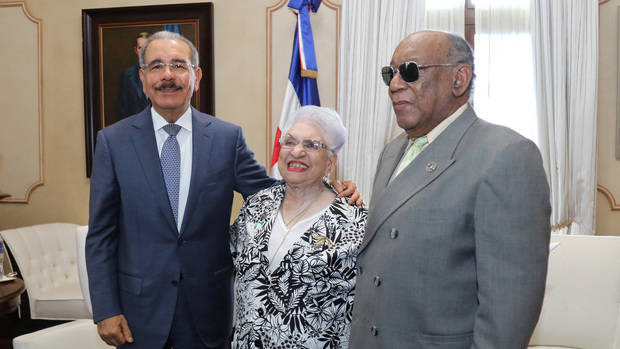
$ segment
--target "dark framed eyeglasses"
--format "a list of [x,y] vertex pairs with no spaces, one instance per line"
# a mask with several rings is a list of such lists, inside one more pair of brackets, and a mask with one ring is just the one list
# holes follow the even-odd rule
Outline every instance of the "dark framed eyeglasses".
[[418,80],[419,76],[419,71],[423,69],[435,67],[442,67],[455,66],[458,64],[434,64],[420,65],[414,61],[408,61],[403,63],[397,68],[390,66],[386,66],[381,69],[381,74],[384,82],[388,87],[391,81],[394,77],[397,72],[400,73],[401,77],[405,82],[409,84],[413,83]]
[[303,149],[306,151],[314,152],[318,152],[319,150],[324,149],[329,150],[328,146],[318,140],[308,139],[299,140],[292,136],[287,134],[285,137],[280,139],[281,148],[292,149],[298,146],[297,145],[301,144]]

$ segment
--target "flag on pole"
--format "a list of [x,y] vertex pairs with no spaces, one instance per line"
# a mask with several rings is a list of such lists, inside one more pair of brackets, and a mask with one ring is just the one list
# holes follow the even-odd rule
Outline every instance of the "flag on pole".
[[163,30],[166,31],[177,33],[180,33],[178,24],[165,24]]
[[291,62],[286,90],[278,128],[275,137],[271,164],[272,168],[271,173],[274,178],[281,178],[280,174],[277,168],[277,162],[281,146],[279,142],[282,130],[290,118],[300,106],[313,105],[320,106],[320,102],[316,78],[318,70],[314,46],[314,42],[310,20],[309,11],[316,12],[318,9],[322,0],[290,0],[288,6],[296,11],[297,21],[293,46]]

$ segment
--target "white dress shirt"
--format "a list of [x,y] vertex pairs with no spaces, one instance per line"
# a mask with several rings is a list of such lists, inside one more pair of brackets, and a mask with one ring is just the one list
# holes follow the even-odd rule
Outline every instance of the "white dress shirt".
[[304,233],[310,228],[329,207],[328,206],[319,212],[294,224],[290,229],[285,225],[280,210],[278,210],[278,214],[270,235],[267,254],[270,259],[269,271],[273,271],[278,268],[281,262],[295,243],[299,241]]
[[[184,215],[189,189],[191,176],[193,144],[192,143],[192,117],[191,108],[188,107],[184,114],[174,123],[182,127],[176,136],[180,149],[180,181],[179,185],[178,218],[177,227],[180,232]],[[168,133],[162,128],[169,123],[151,107],[151,112],[158,150],[160,157],[164,142],[169,137]]]

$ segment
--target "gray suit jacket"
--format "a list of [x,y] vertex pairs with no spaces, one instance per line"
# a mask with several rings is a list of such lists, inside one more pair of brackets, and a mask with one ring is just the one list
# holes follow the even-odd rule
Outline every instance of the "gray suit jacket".
[[550,219],[549,191],[539,152],[535,144],[507,128],[491,124],[477,118],[470,106],[392,182],[388,182],[407,144],[407,138],[404,134],[385,146],[378,163],[366,233],[357,261],[358,271],[350,348],[521,349],[526,347],[539,315],[543,297],[547,266]]

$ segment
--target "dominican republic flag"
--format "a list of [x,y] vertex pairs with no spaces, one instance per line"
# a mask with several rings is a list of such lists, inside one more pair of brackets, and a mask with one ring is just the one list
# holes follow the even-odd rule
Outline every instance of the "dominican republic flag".
[[300,106],[311,105],[320,106],[320,102],[316,78],[318,73],[313,37],[309,14],[309,11],[316,12],[318,9],[322,0],[290,0],[288,6],[296,11],[297,21],[288,80],[278,128],[275,137],[272,158],[272,169],[271,173],[274,178],[281,178],[280,174],[277,168],[277,162],[281,146],[279,142],[282,130],[290,118]]

